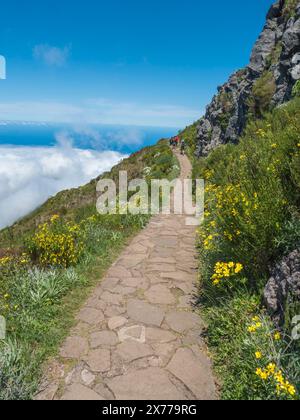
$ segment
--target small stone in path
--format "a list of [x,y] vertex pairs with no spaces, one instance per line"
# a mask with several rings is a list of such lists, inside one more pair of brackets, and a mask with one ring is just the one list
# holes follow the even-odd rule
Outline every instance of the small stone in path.
[[114,330],[122,327],[123,326],[127,323],[127,319],[123,317],[115,316],[117,317],[110,318],[108,322],[108,326],[110,330]]
[[94,374],[93,374],[89,371],[86,369],[84,369],[81,374],[81,377],[84,384],[89,387],[93,384],[96,378]]
[[119,331],[118,335],[119,337],[120,342],[123,342],[127,340],[132,340],[141,343],[145,343],[146,339],[146,328],[143,326],[138,326],[133,326],[125,328]]

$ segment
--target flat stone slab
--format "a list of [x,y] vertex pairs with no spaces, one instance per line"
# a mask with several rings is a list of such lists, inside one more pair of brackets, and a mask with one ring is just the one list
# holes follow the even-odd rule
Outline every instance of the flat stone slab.
[[183,333],[194,328],[198,328],[199,329],[199,331],[202,326],[201,320],[200,317],[195,314],[191,312],[175,312],[177,311],[168,313],[165,320],[169,327],[174,331],[178,333]]
[[171,237],[165,237],[158,235],[158,237],[153,239],[153,243],[154,242],[161,247],[168,248],[176,248],[178,244],[178,242],[177,238]]
[[129,300],[127,307],[127,312],[130,318],[135,321],[149,325],[159,326],[162,324],[165,314],[161,309],[156,306],[153,306],[143,301],[139,300]]
[[118,316],[111,318],[108,322],[108,326],[110,330],[114,330],[118,329],[122,327],[128,322],[126,318]]
[[131,274],[129,270],[123,267],[117,266],[113,266],[108,272],[108,276],[113,278],[117,278],[119,279],[131,277]]
[[108,277],[103,280],[101,284],[102,289],[110,291],[116,287],[119,284],[120,280],[119,278],[112,278]]
[[210,362],[203,354],[201,358],[194,355],[193,351],[187,348],[179,348],[167,368],[168,370],[188,387],[198,400],[212,400],[216,399],[216,390],[214,381],[212,375]]
[[81,379],[85,386],[91,387],[94,382],[95,382],[96,378],[96,377],[93,373],[86,369],[84,369],[81,373]]
[[91,333],[90,342],[91,348],[93,349],[97,348],[101,346],[112,346],[117,345],[119,341],[117,336],[114,332],[110,331],[99,331],[101,332],[96,332],[92,334]]
[[149,302],[154,304],[171,305],[176,303],[176,299],[175,298],[168,287],[167,287],[163,285],[159,284],[152,286],[146,293],[145,291],[145,296]]
[[125,401],[126,400],[147,400],[151,401],[158,400],[162,401],[163,400],[167,401],[174,400],[185,400],[186,398],[185,394],[181,391],[177,389],[175,385],[171,382],[167,374],[164,370],[157,368],[149,368],[144,370],[140,370],[121,376],[115,378],[107,382],[108,387],[112,390],[117,400]]
[[147,256],[146,254],[134,254],[136,255],[128,256],[127,256],[123,258],[119,261],[119,264],[128,269],[133,268],[137,266],[142,262],[144,261]]
[[136,326],[125,327],[118,332],[119,341],[122,342],[129,340],[135,341],[141,343],[145,343],[146,341],[146,329],[145,327],[140,325],[136,325]]
[[104,316],[102,310],[88,307],[82,309],[77,317],[77,319],[81,321],[91,325],[95,325],[104,321]]
[[146,288],[149,282],[148,281],[146,278],[136,277],[135,278],[131,277],[133,278],[128,278],[122,279],[121,284],[125,286],[125,287],[134,288]]
[[52,401],[54,398],[59,388],[59,385],[55,383],[51,384],[45,389],[38,394],[35,398],[35,400],[40,401]]
[[146,331],[146,340],[147,342],[164,343],[168,343],[175,340],[177,338],[175,334],[167,330],[162,329],[158,328],[147,328]]
[[118,305],[122,304],[123,300],[123,296],[118,294],[111,293],[107,291],[105,291],[101,297],[101,299],[107,303],[114,305]]
[[176,268],[174,264],[159,264],[155,263],[151,265],[148,265],[146,272],[150,272],[148,273],[155,272],[160,272],[164,273],[173,272]]
[[166,278],[172,280],[182,281],[182,282],[186,281],[190,283],[191,284],[196,280],[196,276],[192,275],[182,271],[180,273],[177,269],[177,271],[171,272],[164,272],[160,273],[161,278]]
[[121,285],[116,286],[112,291],[113,293],[125,296],[128,296],[134,294],[136,292],[136,288],[128,287],[122,285]]
[[89,348],[87,339],[77,336],[74,336],[67,338],[60,352],[60,354],[63,358],[70,359],[78,359],[86,355],[88,351]]
[[154,354],[154,352],[150,346],[146,344],[142,344],[134,341],[125,341],[125,342],[121,344],[118,346],[116,351],[125,362],[129,363],[135,360],[143,358],[150,356]]
[[85,360],[89,367],[90,367],[91,371],[98,373],[103,373],[108,372],[111,368],[111,355],[110,350],[104,349],[97,349],[95,350],[91,350]]
[[74,384],[67,388],[67,389],[61,400],[70,401],[97,401],[104,400],[104,398],[91,389],[83,385],[79,384]]

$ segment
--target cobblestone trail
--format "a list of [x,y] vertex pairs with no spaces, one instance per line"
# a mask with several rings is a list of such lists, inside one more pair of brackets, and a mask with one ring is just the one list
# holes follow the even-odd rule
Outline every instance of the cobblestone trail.
[[[195,252],[195,227],[186,226],[186,217],[172,214],[168,216],[155,216],[144,230],[127,247],[96,288],[77,316],[77,324],[61,348],[59,357],[50,365],[41,391],[36,399],[45,400],[208,400],[216,399],[216,389],[210,361],[206,353],[206,348],[200,336],[204,327],[201,319],[193,310],[193,296],[196,291],[197,271],[197,264]],[[191,172],[191,166],[187,157],[177,154],[181,167],[181,178],[187,178]]]

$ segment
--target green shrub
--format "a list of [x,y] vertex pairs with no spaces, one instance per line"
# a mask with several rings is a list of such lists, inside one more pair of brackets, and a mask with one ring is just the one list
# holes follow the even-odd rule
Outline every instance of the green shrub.
[[297,4],[298,6],[298,0],[285,0],[285,6],[284,4],[283,14],[287,19],[295,15],[296,9]]
[[72,223],[66,223],[57,216],[56,215],[51,218],[50,223],[45,223],[39,226],[38,230],[28,243],[28,250],[34,262],[36,262],[42,266],[64,267],[66,268],[72,265],[76,265],[83,251],[83,244],[81,236],[80,226]]
[[299,167],[296,163],[299,157],[300,113],[299,101],[276,111],[262,122],[252,123],[247,129],[244,137],[238,146],[229,145],[221,147],[215,151],[205,160],[201,162],[201,174],[207,181],[206,219],[200,230],[200,244],[204,249],[206,254],[204,258],[209,266],[213,268],[217,261],[227,262],[232,261],[242,263],[250,280],[259,280],[268,274],[268,267],[279,255],[276,243],[286,222],[291,218],[291,207],[299,206],[299,186],[298,181]]
[[215,363],[215,367],[222,380],[222,399],[259,399],[282,400],[297,399],[300,393],[299,372],[299,343],[289,339],[293,317],[299,313],[300,304],[290,299],[286,307],[285,320],[281,336],[275,331],[272,323],[261,307],[263,289],[270,274],[270,268],[285,255],[300,246],[300,172],[300,99],[297,99],[265,116],[263,120],[257,120],[249,124],[239,144],[222,146],[215,150],[206,158],[200,159],[194,166],[194,176],[206,178],[205,220],[199,228],[199,252],[201,287],[200,303],[208,323],[208,339]]
[[300,95],[300,80],[298,80],[295,84],[293,88],[293,89],[292,93],[293,97],[299,97]]
[[250,98],[248,100],[247,104],[249,108],[249,116],[251,119],[262,118],[266,112],[270,111],[271,101],[274,95],[276,90],[276,86],[274,78],[272,72],[266,71],[254,84]]
[[196,122],[189,126],[184,129],[179,135],[180,139],[184,139],[185,140],[188,147],[187,148],[188,154],[192,161],[193,159],[196,151],[197,135],[197,129],[199,122],[200,121],[196,121]]
[[[299,368],[300,358],[296,343],[291,341],[290,337],[281,335],[274,327],[268,318],[263,313],[257,316],[260,311],[260,296],[253,295],[243,288],[239,288],[233,297],[220,299],[216,302],[209,297],[203,312],[209,324],[207,335],[208,341],[213,358],[216,371],[222,382],[221,398],[227,400],[288,400],[296,398],[299,391]],[[279,381],[284,378],[284,386],[278,389]],[[281,371],[283,375],[277,375]]]
[[37,385],[34,375],[36,368],[34,364],[33,355],[29,348],[15,341],[10,340],[0,342],[0,400],[27,400],[31,398],[33,391]]

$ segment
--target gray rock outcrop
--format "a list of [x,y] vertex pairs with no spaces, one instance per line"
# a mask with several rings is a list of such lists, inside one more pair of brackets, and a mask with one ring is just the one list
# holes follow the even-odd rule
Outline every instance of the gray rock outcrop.
[[269,280],[264,291],[264,303],[273,319],[277,325],[282,325],[285,318],[285,311],[287,304],[300,301],[300,250],[295,250],[286,257],[279,263],[275,267],[272,272],[272,276]]
[[274,88],[270,102],[270,106],[278,106],[291,99],[293,87],[300,78],[300,0],[296,3],[286,0],[278,0],[270,9],[267,15],[266,24],[253,49],[249,65],[245,69],[235,72],[224,85],[218,88],[218,93],[207,108],[205,116],[199,121],[196,153],[198,157],[205,156],[217,146],[231,142],[236,143],[241,135],[247,123],[249,108],[249,101],[256,83],[267,71],[270,75]]

